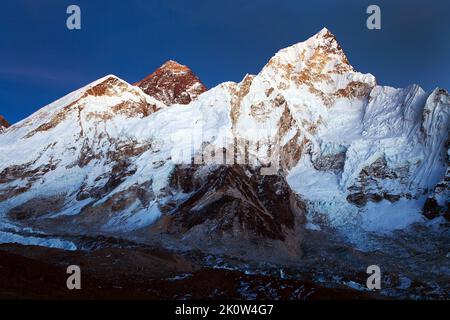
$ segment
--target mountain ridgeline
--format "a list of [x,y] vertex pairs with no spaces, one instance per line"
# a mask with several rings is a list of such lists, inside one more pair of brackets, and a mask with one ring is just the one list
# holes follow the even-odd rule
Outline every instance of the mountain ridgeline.
[[[332,33],[324,29],[307,40],[278,51],[257,75],[247,75],[240,83],[226,82],[208,90],[190,69],[173,61],[167,62],[146,78],[132,85],[112,74],[96,81],[42,108],[27,118],[11,126],[0,116],[0,212],[3,221],[43,232],[76,235],[111,235],[146,240],[163,239],[167,242],[226,252],[242,251],[255,256],[262,250],[274,256],[301,256],[305,230],[331,228],[347,233],[389,233],[433,220],[444,225],[449,219],[449,124],[450,94],[440,87],[428,93],[416,85],[400,89],[378,85],[374,76],[355,71]],[[191,151],[215,150],[215,155],[242,148],[243,157],[257,159],[246,164],[213,162],[191,163]],[[277,170],[271,175],[260,174],[266,158],[277,162]],[[178,161],[179,153],[188,154],[187,161]]]

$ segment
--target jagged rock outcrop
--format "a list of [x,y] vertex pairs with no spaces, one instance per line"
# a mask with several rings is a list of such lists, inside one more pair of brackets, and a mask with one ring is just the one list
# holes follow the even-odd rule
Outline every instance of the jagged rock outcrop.
[[144,79],[134,84],[143,90],[148,95],[160,101],[166,105],[179,104],[188,104],[195,99],[201,94],[207,90],[206,88],[200,80],[188,67],[171,60],[169,60],[151,74]]
[[162,216],[154,225],[152,229],[167,233],[192,247],[202,248],[207,251],[212,248],[221,249],[227,252],[246,252],[253,255],[255,250],[268,250],[268,248],[278,248],[278,254],[301,256],[302,226],[305,220],[305,207],[302,201],[294,194],[284,178],[280,175],[264,176],[260,175],[259,169],[237,165],[227,166],[177,165],[171,173],[168,186],[163,190],[164,195],[172,200],[161,206]]
[[260,237],[284,241],[289,231],[293,231],[296,223],[301,222],[304,218],[305,210],[304,206],[292,191],[283,177],[278,175],[262,176],[253,168],[234,165],[232,166],[219,166],[213,169],[195,166],[177,166],[171,175],[169,187],[171,192],[178,191],[190,195],[188,199],[179,204],[173,209],[178,213],[174,216],[168,229],[178,233],[180,228],[185,233],[191,231],[198,236],[200,230],[207,237],[215,233],[218,237],[227,232],[231,236]]
[[366,205],[368,201],[379,202],[385,199],[391,202],[398,201],[402,195],[396,194],[389,194],[382,186],[383,183],[388,180],[395,180],[405,176],[408,171],[408,168],[398,168],[392,169],[388,167],[386,159],[384,157],[378,159],[362,169],[354,185],[350,186],[348,189],[350,193],[347,197],[347,201],[354,204],[359,207],[362,207]]

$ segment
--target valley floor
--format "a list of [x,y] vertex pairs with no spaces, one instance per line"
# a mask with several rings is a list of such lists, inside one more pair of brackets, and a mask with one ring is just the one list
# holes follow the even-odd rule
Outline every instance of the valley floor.
[[[322,232],[308,231],[303,244],[303,253],[297,262],[280,265],[222,255],[213,255],[194,250],[181,252],[115,238],[102,237],[82,237],[69,239],[84,250],[71,250],[14,244],[0,244],[0,299],[145,299],[168,300],[211,299],[261,299],[306,300],[331,299],[448,299],[450,295],[450,276],[449,259],[446,255],[449,233],[438,234],[433,239],[427,231],[429,243],[420,243],[420,230],[390,237],[390,244],[383,238],[383,247],[369,251],[362,251]],[[367,277],[366,266],[379,263],[382,271],[382,290],[374,292],[365,287]],[[79,265],[82,271],[82,289],[69,291],[66,286],[67,275],[66,268],[70,265]],[[371,239],[375,244],[378,239]]]
[[[115,248],[103,249],[87,253],[79,251],[67,251],[37,247],[27,247],[19,245],[1,245],[0,250],[0,299],[165,299],[171,300],[202,299],[332,299],[370,299],[375,298],[369,294],[346,288],[328,288],[300,280],[284,279],[269,274],[265,275],[248,274],[241,271],[218,268],[202,267],[168,251],[158,249],[140,248],[131,248],[121,249]],[[82,289],[70,291],[66,287],[66,265],[79,264],[82,271]]]

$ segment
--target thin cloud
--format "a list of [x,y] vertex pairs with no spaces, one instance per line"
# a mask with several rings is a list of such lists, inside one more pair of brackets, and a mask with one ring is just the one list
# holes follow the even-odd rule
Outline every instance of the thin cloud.
[[14,67],[8,66],[10,67],[0,67],[0,78],[7,80],[11,80],[27,82],[34,82],[41,81],[50,82],[55,84],[63,82],[66,83],[70,83],[79,81],[83,79],[82,75],[75,73],[69,70],[61,70],[46,68],[35,67],[13,66]]

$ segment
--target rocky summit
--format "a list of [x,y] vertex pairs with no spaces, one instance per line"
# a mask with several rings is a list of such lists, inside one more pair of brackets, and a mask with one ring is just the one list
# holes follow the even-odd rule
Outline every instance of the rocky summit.
[[171,60],[169,60],[154,72],[139,82],[135,83],[135,85],[141,88],[144,92],[167,105],[178,104],[188,104],[195,99],[201,94],[207,90],[206,88],[199,79],[188,67]]
[[2,116],[0,114],[0,132],[4,131],[5,130],[10,126],[10,125],[6,119]]

